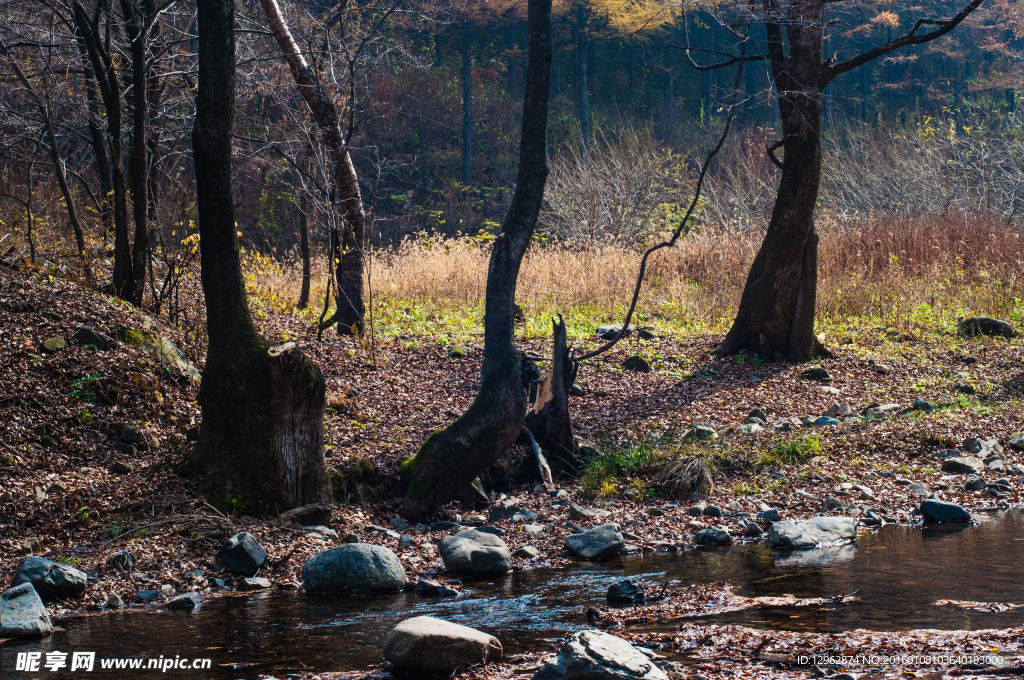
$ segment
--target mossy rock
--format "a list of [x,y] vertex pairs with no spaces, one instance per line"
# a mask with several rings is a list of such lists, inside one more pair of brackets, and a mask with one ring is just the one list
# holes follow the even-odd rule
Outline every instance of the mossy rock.
[[152,338],[149,334],[143,331],[125,327],[117,329],[116,333],[117,339],[124,344],[130,346],[143,346],[150,343]]
[[380,476],[372,461],[360,458],[355,460],[346,468],[329,471],[328,478],[335,498],[339,500],[346,500],[350,497],[354,496],[362,501],[376,497],[379,493],[380,481]]
[[197,380],[201,378],[201,372],[189,359],[182,350],[169,340],[150,333],[146,331],[123,327],[116,330],[116,335],[119,341],[126,345],[131,346],[147,347],[152,349],[160,363],[166,367],[174,369],[185,375]]
[[67,345],[66,339],[56,336],[47,339],[41,344],[41,349],[44,353],[51,354],[58,352],[65,349]]
[[651,372],[651,363],[639,355],[632,355],[622,362],[621,366],[624,370],[632,372],[645,373]]
[[832,382],[832,375],[823,367],[818,366],[806,369],[800,373],[800,377],[807,380],[811,380],[821,382]]
[[453,358],[464,358],[472,352],[468,346],[460,344],[450,346],[449,351],[449,356]]

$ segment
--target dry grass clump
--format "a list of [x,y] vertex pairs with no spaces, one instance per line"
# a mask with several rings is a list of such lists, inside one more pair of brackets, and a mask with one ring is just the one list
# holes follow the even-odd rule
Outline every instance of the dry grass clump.
[[[849,320],[869,319],[898,328],[935,327],[975,313],[1020,321],[1024,313],[1024,282],[1021,277],[1024,264],[1020,231],[987,217],[952,215],[928,218],[890,217],[842,221],[820,218],[818,322],[841,324]],[[764,236],[759,233],[735,233],[706,229],[653,256],[639,308],[641,319],[686,328],[720,332],[732,320],[748,270]],[[530,317],[541,318],[560,311],[572,325],[619,317],[632,294],[641,253],[633,249],[616,246],[563,247],[556,244],[531,248],[524,261],[518,284],[518,298]],[[438,316],[454,308],[478,310],[482,306],[490,247],[486,240],[433,238],[405,241],[397,247],[376,250],[371,258],[370,287],[378,307],[418,307]],[[299,280],[297,263],[287,261],[280,271],[266,270],[258,276],[258,287],[274,299],[287,302],[298,298]],[[325,265],[320,257],[314,266],[313,306],[319,308],[326,278]]]
[[681,454],[669,457],[660,464],[656,477],[657,482],[665,493],[671,498],[685,499],[692,494],[710,496],[714,493],[716,486],[714,480],[717,470],[716,464],[710,456],[697,453],[687,455]]

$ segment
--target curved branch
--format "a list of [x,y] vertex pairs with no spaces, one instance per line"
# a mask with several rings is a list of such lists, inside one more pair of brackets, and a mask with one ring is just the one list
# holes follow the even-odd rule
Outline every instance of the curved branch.
[[[925,19],[919,19],[909,32],[863,53],[826,69],[826,83],[839,75],[869,62],[875,59],[905,46],[922,44],[936,39],[946,34],[962,22],[976,9],[981,5],[984,0],[973,0],[960,10],[954,17],[945,20]],[[938,26],[934,30],[920,34],[916,32],[925,26]]]
[[744,42],[741,48],[736,75],[727,118],[721,134],[716,144],[703,162],[698,178],[693,197],[683,217],[669,239],[648,248],[643,254],[631,302],[623,323],[617,334],[611,339],[593,351],[570,358],[575,362],[580,362],[597,356],[609,350],[616,345],[618,341],[627,335],[630,322],[636,308],[644,280],[648,261],[651,255],[658,250],[674,246],[678,239],[689,233],[692,228],[691,217],[696,208],[711,161],[717,156],[727,139],[734,117],[735,107],[740,87],[746,43]]
[[780,169],[784,169],[784,162],[777,157],[774,152],[778,149],[785,146],[786,143],[790,137],[784,137],[766,148],[766,152],[770,160]]
[[[765,61],[769,58],[765,55],[738,56],[723,51],[692,47],[688,45],[682,46],[672,44],[668,44],[666,49],[676,49],[683,50],[686,54],[688,60],[693,68],[698,71],[708,71],[728,67],[741,62],[752,62]],[[691,52],[699,52],[724,57],[726,58],[722,61],[704,65],[698,64],[689,53]]]

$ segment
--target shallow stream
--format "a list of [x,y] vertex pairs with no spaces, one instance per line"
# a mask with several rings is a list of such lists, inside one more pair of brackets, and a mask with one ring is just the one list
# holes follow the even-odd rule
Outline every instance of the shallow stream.
[[212,599],[196,612],[113,612],[62,621],[60,631],[40,642],[8,643],[0,646],[0,677],[15,680],[73,676],[56,672],[20,673],[13,670],[18,651],[95,651],[98,657],[211,657],[212,671],[116,672],[96,670],[75,677],[255,679],[260,674],[368,669],[380,663],[380,647],[390,628],[406,617],[429,614],[484,630],[499,637],[508,653],[551,646],[547,641],[587,625],[583,613],[587,607],[604,607],[608,585],[628,575],[654,587],[667,580],[684,584],[729,581],[747,596],[829,597],[858,591],[861,601],[840,606],[756,608],[702,619],[713,623],[740,623],[755,627],[803,631],[840,632],[859,628],[890,631],[930,628],[962,630],[1024,626],[1024,608],[992,614],[934,603],[939,600],[1024,603],[1024,514],[1012,513],[982,518],[979,525],[961,529],[927,530],[890,526],[859,538],[854,546],[783,554],[758,544],[688,554],[629,557],[605,563],[528,570],[499,579],[467,583],[469,598],[440,600],[409,593],[370,598],[325,597],[285,591]]

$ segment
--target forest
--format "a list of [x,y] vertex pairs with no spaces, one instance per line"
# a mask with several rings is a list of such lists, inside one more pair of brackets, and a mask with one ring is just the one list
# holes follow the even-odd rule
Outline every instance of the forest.
[[0,0],[0,677],[267,679],[428,678],[598,680],[1018,677],[1024,674],[1024,121],[1015,97],[1024,80],[1024,5],[1014,0],[175,0]]

